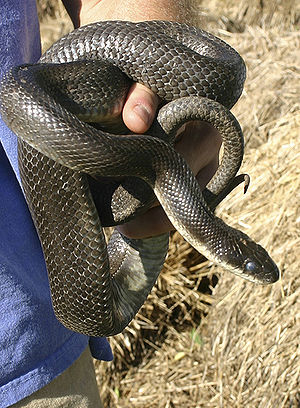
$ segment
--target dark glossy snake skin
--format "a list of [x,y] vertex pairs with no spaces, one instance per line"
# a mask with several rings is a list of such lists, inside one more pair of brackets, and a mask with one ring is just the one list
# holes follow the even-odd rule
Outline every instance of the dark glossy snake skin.
[[[264,284],[276,282],[280,272],[265,250],[244,234],[226,225],[211,212],[189,167],[173,148],[171,142],[178,127],[187,120],[199,119],[212,123],[222,134],[224,141],[224,155],[219,170],[208,186],[213,196],[221,194],[239,169],[243,153],[243,138],[239,125],[229,110],[240,96],[245,78],[245,66],[239,55],[227,45],[206,32],[183,24],[153,21],[141,23],[117,22],[102,22],[79,28],[56,43],[41,59],[39,64],[13,68],[2,81],[0,93],[1,113],[3,118],[20,139],[19,147],[20,169],[25,193],[42,243],[48,270],[53,306],[58,319],[67,327],[86,334],[99,336],[118,334],[130,321],[144,302],[160,271],[167,251],[168,235],[141,240],[129,240],[115,232],[107,248],[101,226],[125,221],[151,203],[153,190],[174,226],[190,244],[210,259],[222,265],[230,271],[247,279]],[[112,93],[122,101],[132,80],[146,84],[165,101],[172,101],[161,109],[149,134],[157,136],[113,135],[99,129],[99,117],[104,115],[104,122],[108,122],[115,105],[110,99]]]

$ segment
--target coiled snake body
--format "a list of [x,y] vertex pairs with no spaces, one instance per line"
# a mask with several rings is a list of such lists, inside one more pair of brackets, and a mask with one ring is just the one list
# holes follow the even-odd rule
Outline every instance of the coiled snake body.
[[[152,189],[175,227],[187,241],[205,256],[244,278],[261,283],[273,283],[279,278],[278,269],[265,250],[243,233],[228,226],[211,212],[192,173],[185,162],[175,151],[170,142],[179,126],[187,120],[198,119],[212,123],[222,134],[224,141],[224,153],[220,167],[208,187],[213,197],[220,195],[235,176],[240,166],[243,152],[243,138],[239,125],[229,110],[240,96],[245,78],[245,66],[239,55],[222,41],[203,31],[183,24],[158,21],[135,23],[117,21],[96,23],[76,30],[53,45],[41,59],[39,64],[12,68],[2,80],[0,93],[1,113],[5,122],[19,136],[19,161],[24,191],[43,246],[49,277],[53,306],[58,319],[67,327],[86,334],[99,336],[117,334],[129,323],[143,303],[156,280],[165,258],[168,242],[168,235],[140,240],[128,240],[115,231],[107,247],[101,225],[113,225],[125,221],[151,204],[153,198]],[[96,124],[102,116],[108,123],[115,104],[110,99],[112,93],[123,101],[132,80],[143,83],[159,95],[167,104],[159,111],[158,118],[149,133],[157,137],[142,135],[112,135],[100,129]]]

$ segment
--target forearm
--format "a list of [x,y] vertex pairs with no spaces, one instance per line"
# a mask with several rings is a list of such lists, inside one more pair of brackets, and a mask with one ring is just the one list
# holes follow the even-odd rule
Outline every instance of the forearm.
[[155,19],[172,21],[189,22],[191,15],[191,0],[62,0],[72,20],[75,27],[102,20],[127,20],[132,21],[155,20]]

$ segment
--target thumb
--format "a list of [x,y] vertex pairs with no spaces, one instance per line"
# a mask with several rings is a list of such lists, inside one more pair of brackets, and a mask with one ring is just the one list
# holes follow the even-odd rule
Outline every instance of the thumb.
[[143,85],[136,83],[132,85],[132,86],[128,94],[127,99],[124,105],[123,110],[123,120],[126,126],[132,131],[136,133],[143,133],[147,131],[151,124],[156,114],[157,108],[158,107],[159,99],[152,91]]

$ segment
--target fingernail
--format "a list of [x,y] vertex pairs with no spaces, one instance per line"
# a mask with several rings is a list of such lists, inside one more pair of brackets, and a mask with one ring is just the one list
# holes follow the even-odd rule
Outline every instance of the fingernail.
[[144,122],[147,127],[149,127],[151,124],[152,119],[151,114],[144,105],[140,104],[138,104],[134,106],[133,110],[140,119]]

